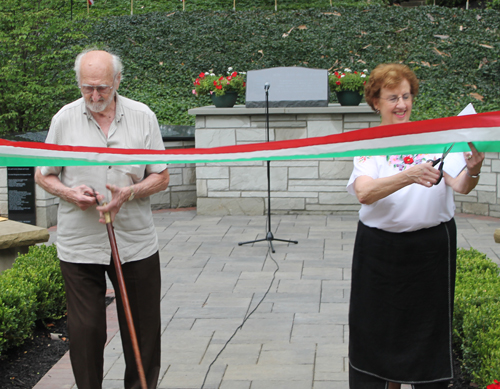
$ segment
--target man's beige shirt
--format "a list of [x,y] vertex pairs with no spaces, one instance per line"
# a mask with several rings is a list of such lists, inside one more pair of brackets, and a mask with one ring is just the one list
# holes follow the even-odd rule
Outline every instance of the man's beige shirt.
[[[116,115],[106,138],[91,114],[87,111],[83,98],[65,106],[53,117],[46,142],[61,145],[98,147],[145,149],[165,150],[155,114],[144,104],[117,95]],[[83,211],[77,206],[60,199],[58,212],[57,245],[59,258],[63,261],[75,263],[109,264],[112,255],[105,225],[99,223],[99,214],[95,206]],[[158,250],[158,240],[153,220],[149,198],[141,198],[126,202],[121,208],[113,223],[120,257],[123,263],[147,258]],[[60,175],[61,182],[70,188],[84,184],[93,188],[107,197],[105,201],[110,201],[112,195],[106,188],[106,183],[124,187],[140,182],[150,173],[160,173],[168,167],[164,164],[146,165],[40,167],[43,175]]]

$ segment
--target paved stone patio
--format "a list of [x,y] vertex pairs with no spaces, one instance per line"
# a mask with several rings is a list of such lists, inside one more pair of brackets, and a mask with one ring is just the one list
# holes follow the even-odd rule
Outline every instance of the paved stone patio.
[[[204,389],[348,389],[347,376],[348,367],[347,352],[348,328],[347,321],[351,258],[358,215],[329,215],[325,216],[303,215],[272,216],[272,230],[275,238],[298,240],[298,245],[273,241],[276,253],[269,253],[267,242],[239,246],[238,242],[264,238],[267,229],[265,216],[197,216],[196,210],[178,211],[165,210],[154,213],[156,229],[159,235],[162,272],[162,368],[158,387],[164,389],[199,389],[213,360],[243,321],[247,320],[211,367],[205,383]],[[458,247],[479,249],[500,265],[500,245],[495,245],[492,232],[500,226],[500,219],[457,214]],[[124,363],[113,303],[109,308],[108,331],[110,340],[105,352],[105,389],[123,388]],[[75,389],[67,354],[34,388]],[[56,240],[56,232],[52,231],[51,241]],[[257,306],[268,290],[265,299]]]

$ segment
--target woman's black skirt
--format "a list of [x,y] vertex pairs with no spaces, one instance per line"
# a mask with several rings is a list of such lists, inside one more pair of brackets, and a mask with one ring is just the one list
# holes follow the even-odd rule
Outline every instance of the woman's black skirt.
[[451,326],[452,322],[456,264],[456,226],[453,219],[434,227],[413,232],[393,233],[369,227],[359,222],[353,257],[351,295],[349,317],[350,334],[349,339],[349,355],[351,367],[363,372],[392,382],[411,383],[427,383],[453,378]]

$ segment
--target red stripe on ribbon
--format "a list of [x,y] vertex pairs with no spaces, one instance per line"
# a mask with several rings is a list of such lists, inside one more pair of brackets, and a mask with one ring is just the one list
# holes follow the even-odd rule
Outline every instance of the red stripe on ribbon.
[[203,155],[212,154],[241,153],[257,151],[286,149],[327,144],[344,143],[408,135],[421,134],[471,128],[500,127],[500,111],[496,111],[472,115],[458,116],[374,127],[320,137],[248,144],[206,148],[175,149],[163,150],[129,149],[95,147],[58,145],[34,142],[0,140],[0,146],[7,146],[19,148],[89,153],[135,155],[133,154],[154,155],[183,155],[198,154]]

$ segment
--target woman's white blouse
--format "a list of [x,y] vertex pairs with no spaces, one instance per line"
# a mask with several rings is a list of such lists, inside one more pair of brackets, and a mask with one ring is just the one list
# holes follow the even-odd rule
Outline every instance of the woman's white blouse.
[[[446,185],[443,177],[439,185],[428,188],[418,184],[411,184],[384,198],[370,205],[362,204],[359,213],[359,218],[365,225],[392,232],[401,232],[414,231],[435,226],[442,222],[449,221],[454,215],[455,207],[452,188]],[[354,168],[347,186],[349,194],[355,195],[354,188],[354,181],[361,176],[368,176],[374,179],[392,176],[401,172],[415,165],[439,158],[441,154],[419,154],[415,155],[373,156],[372,157],[364,156],[354,158]],[[445,159],[443,170],[455,178],[465,167],[465,161],[463,153],[450,153]]]

